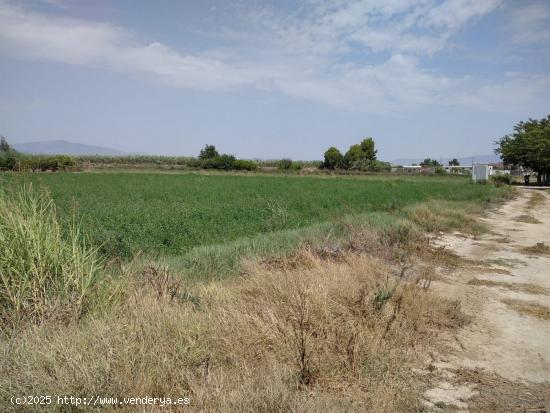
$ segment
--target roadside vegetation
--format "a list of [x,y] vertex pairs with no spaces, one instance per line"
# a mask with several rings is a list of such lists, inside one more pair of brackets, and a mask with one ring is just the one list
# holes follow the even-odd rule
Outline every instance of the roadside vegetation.
[[[190,397],[192,410],[248,412],[265,411],[411,411],[421,409],[421,394],[429,384],[412,370],[424,365],[440,331],[457,328],[467,322],[457,303],[437,296],[429,290],[435,266],[445,263],[444,252],[432,250],[423,233],[459,230],[475,234],[484,230],[474,218],[486,207],[510,193],[507,188],[472,184],[464,180],[438,178],[410,179],[207,175],[195,174],[60,174],[6,176],[1,182],[0,257],[2,276],[0,353],[0,402],[4,411],[18,411],[7,400],[11,394],[26,394]],[[176,240],[182,232],[194,242],[165,245],[158,236]],[[106,228],[122,238],[110,248]]]

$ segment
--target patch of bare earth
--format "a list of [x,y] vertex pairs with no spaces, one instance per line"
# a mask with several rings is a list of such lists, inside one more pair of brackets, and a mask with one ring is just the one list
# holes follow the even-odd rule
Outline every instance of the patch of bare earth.
[[[432,283],[433,288],[444,296],[459,300],[463,310],[472,321],[457,332],[446,332],[440,337],[447,347],[438,354],[432,354],[431,376],[434,381],[433,387],[424,394],[426,411],[517,412],[550,412],[550,255],[546,254],[546,243],[550,238],[550,192],[522,190],[519,196],[481,219],[490,229],[489,233],[474,239],[458,235],[445,235],[434,241],[435,245],[464,260],[462,266],[456,258],[451,271],[439,271],[444,275]],[[473,262],[485,262],[483,266],[472,265]]]

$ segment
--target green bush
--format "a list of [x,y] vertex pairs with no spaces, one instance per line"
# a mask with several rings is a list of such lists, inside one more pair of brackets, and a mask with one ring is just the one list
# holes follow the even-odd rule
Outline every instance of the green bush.
[[292,168],[293,164],[292,160],[287,158],[283,158],[277,162],[277,168],[281,170],[289,170]]
[[443,166],[439,165],[438,164],[435,168],[435,174],[443,175],[447,173]]
[[37,157],[31,156],[25,156],[21,158],[20,163],[20,170],[23,171],[32,171],[34,172],[40,169],[40,161]]
[[492,175],[491,178],[491,182],[497,186],[506,185],[511,185],[513,181],[513,179],[511,175],[507,174],[498,174],[496,175]]
[[0,154],[0,170],[15,170],[18,164],[18,161],[19,155],[17,152],[10,149],[11,150],[5,151],[1,151]]
[[202,168],[207,169],[211,169],[230,170],[234,169],[234,164],[236,160],[235,156],[231,155],[224,154],[219,156],[212,158],[203,159],[200,164]]
[[353,162],[352,164],[348,165],[348,169],[361,171],[368,172],[387,172],[391,171],[391,163],[375,160],[371,160],[363,159]]
[[65,155],[57,155],[51,156],[46,158],[46,165],[48,165],[48,169],[54,171],[61,170],[65,170],[75,165],[75,161],[72,157]]
[[75,167],[76,163],[75,159],[67,155],[53,155],[49,156],[43,155],[26,155],[10,149],[9,150],[0,152],[0,169],[4,170],[21,171],[38,171],[36,170],[47,171],[68,170]]
[[238,159],[233,162],[233,169],[236,170],[242,170],[255,171],[258,169],[258,165],[255,161],[249,160],[244,160]]

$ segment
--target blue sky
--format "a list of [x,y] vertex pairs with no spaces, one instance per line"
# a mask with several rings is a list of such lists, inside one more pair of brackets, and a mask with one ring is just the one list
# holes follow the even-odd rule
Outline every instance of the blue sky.
[[494,140],[505,134],[521,119],[546,116],[550,111],[550,1],[462,0],[395,0],[213,1],[90,1],[62,0],[20,1],[0,0],[0,132],[13,142],[62,139],[135,152],[177,155],[195,155],[205,143],[215,144],[221,151],[247,158],[321,159],[325,149],[334,144],[343,151],[366,136],[374,137],[382,159],[429,157],[458,157],[492,152]]

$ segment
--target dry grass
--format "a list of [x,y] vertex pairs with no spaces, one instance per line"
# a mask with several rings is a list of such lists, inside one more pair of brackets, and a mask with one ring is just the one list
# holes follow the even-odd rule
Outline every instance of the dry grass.
[[542,223],[542,222],[531,215],[526,214],[522,214],[514,218],[514,221],[518,222],[534,224],[538,224]]
[[545,196],[538,192],[533,192],[527,204],[528,208],[534,208],[541,204],[545,202],[547,198]]
[[434,265],[447,269],[454,270],[460,268],[465,268],[474,269],[481,272],[489,272],[509,274],[508,270],[496,268],[489,266],[482,260],[476,260],[460,256],[455,253],[451,250],[445,247],[435,247],[428,245],[416,245],[418,246],[413,246],[414,252],[417,255],[424,261],[430,262]]
[[493,239],[494,242],[506,244],[511,242],[511,238],[508,236],[504,237],[500,237]]
[[550,255],[550,245],[548,245],[543,242],[539,242],[531,246],[525,247],[522,250],[527,253],[534,254],[546,255]]
[[505,379],[501,376],[478,369],[461,369],[452,371],[456,374],[455,380],[460,383],[475,383],[478,394],[467,401],[470,411],[481,413],[506,412],[547,412],[550,405],[550,386],[546,383],[534,383],[516,382]]
[[515,258],[496,258],[498,259],[493,259],[485,260],[486,263],[490,265],[496,265],[511,268],[515,268],[518,266],[525,265],[525,261]]
[[540,305],[540,304],[523,301],[519,300],[507,299],[501,301],[516,311],[521,314],[538,318],[542,320],[550,320],[550,308]]
[[501,268],[497,268],[490,266],[470,266],[466,268],[479,273],[493,274],[508,275],[512,275],[512,274],[509,270]]
[[325,260],[305,249],[302,259],[308,262],[308,268],[268,271],[261,265],[248,262],[246,275],[228,281],[189,286],[177,282],[162,268],[150,269],[130,284],[134,289],[121,309],[86,317],[80,324],[66,326],[50,325],[34,326],[19,334],[0,340],[3,361],[0,367],[0,401],[12,394],[79,394],[191,396],[191,408],[200,411],[248,412],[327,411],[412,411],[418,409],[424,384],[410,370],[428,350],[441,330],[462,325],[465,321],[458,304],[438,298],[414,280],[408,281],[390,275],[391,269],[382,261],[363,255],[346,254],[337,262]]
[[526,293],[531,294],[548,295],[549,291],[545,288],[541,286],[535,284],[525,283],[517,283],[498,281],[494,281],[490,280],[474,278],[467,283],[470,285],[484,286],[493,287],[500,287],[508,289],[514,291]]
[[449,231],[458,230],[466,234],[479,235],[487,231],[487,227],[476,218],[482,211],[482,207],[467,203],[456,203],[432,200],[432,201],[413,206],[407,209],[408,218],[426,231],[435,233]]

